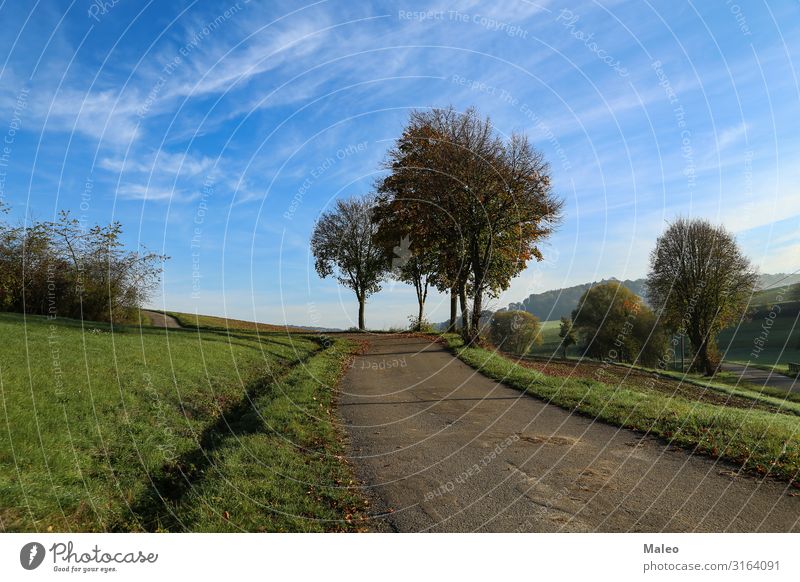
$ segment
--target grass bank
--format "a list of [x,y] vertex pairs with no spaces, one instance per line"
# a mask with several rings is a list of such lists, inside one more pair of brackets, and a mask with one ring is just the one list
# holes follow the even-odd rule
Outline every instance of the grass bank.
[[[334,387],[355,344],[338,339],[325,350],[314,336],[126,327],[111,328],[102,324],[0,314],[0,338],[5,346],[0,355],[0,530],[5,531],[257,530],[313,530],[353,528],[345,517],[356,509],[357,499],[341,484],[349,481],[349,470],[338,458],[338,437],[327,411]],[[241,500],[229,490],[217,495],[216,483],[225,483],[239,491]],[[246,516],[239,509],[250,503]]]
[[[254,322],[209,315],[202,315],[179,312],[165,312],[166,314],[175,318],[182,327],[194,329],[205,329],[226,331],[229,330],[241,331],[276,332],[287,333],[287,327],[278,325]],[[288,330],[292,333],[313,332],[313,330],[289,327]]]
[[461,360],[492,378],[563,408],[581,413],[611,424],[647,433],[664,438],[671,444],[686,447],[698,452],[733,462],[748,471],[763,475],[771,475],[798,485],[800,481],[800,418],[794,415],[696,402],[680,397],[635,389],[624,384],[611,385],[583,378],[553,377],[515,363],[500,354],[477,347],[467,347],[458,336],[442,336],[445,342]]
[[800,393],[792,392],[767,386],[757,386],[741,380],[738,375],[728,372],[719,372],[711,379],[700,374],[686,373],[668,370],[661,370],[622,363],[615,363],[616,366],[637,370],[669,379],[682,384],[688,384],[728,395],[746,399],[756,403],[763,404],[773,407],[782,412],[794,414],[800,416]]

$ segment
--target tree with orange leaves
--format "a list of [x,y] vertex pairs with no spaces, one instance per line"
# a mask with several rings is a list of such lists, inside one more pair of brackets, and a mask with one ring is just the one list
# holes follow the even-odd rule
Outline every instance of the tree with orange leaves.
[[[387,164],[390,174],[379,183],[381,216],[406,233],[419,244],[434,249],[440,259],[433,279],[440,290],[448,290],[461,298],[464,336],[471,341],[478,333],[485,295],[495,295],[509,286],[511,279],[522,271],[531,259],[542,260],[539,244],[553,232],[561,217],[562,201],[553,194],[548,166],[541,153],[535,150],[525,136],[516,134],[505,140],[501,137],[487,118],[481,118],[473,108],[461,113],[449,108],[413,112],[403,134],[389,153]],[[466,294],[471,296],[470,322],[466,320]]]

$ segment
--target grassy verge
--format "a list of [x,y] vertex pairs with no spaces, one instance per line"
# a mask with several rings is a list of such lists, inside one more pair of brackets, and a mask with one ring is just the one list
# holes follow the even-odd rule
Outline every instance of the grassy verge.
[[363,500],[357,492],[349,467],[344,464],[341,436],[333,421],[334,387],[341,377],[356,344],[335,339],[330,347],[313,355],[279,379],[253,386],[242,405],[204,435],[202,449],[174,461],[136,508],[137,518],[150,530],[208,532],[231,531],[294,532],[353,531],[359,526],[364,508]]
[[659,370],[621,363],[614,364],[623,367],[629,367],[681,382],[691,384],[718,392],[743,398],[777,407],[782,411],[800,416],[800,394],[765,386],[757,386],[741,381],[736,374],[725,372],[719,372],[711,379],[698,374],[690,374],[667,370]]
[[[328,519],[350,507],[347,491],[328,493],[342,503],[324,498],[314,503],[288,502],[285,494],[300,499],[300,489],[283,486],[283,496],[269,497],[275,493],[275,487],[260,487],[261,476],[245,484],[247,471],[279,471],[290,455],[270,456],[263,449],[256,455],[247,455],[261,439],[272,444],[285,433],[287,441],[299,443],[293,463],[309,463],[309,476],[320,475],[315,487],[336,487],[347,468],[334,469],[331,456],[319,461],[317,451],[308,446],[305,430],[321,445],[336,450],[333,428],[326,416],[305,426],[306,396],[326,404],[341,363],[346,359],[350,345],[338,343],[324,351],[311,335],[264,334],[130,327],[110,327],[101,324],[0,313],[0,339],[5,347],[0,353],[0,531],[91,531],[152,529],[179,524],[159,517],[179,508],[188,525],[206,529],[225,528],[193,517],[191,492],[211,481],[209,472],[248,491],[256,502],[280,512],[283,504],[301,520]],[[151,506],[155,485],[164,485],[162,508]],[[264,522],[268,527],[299,527],[298,522]],[[242,519],[239,529],[260,529],[258,523]],[[281,406],[290,407],[286,398],[294,398],[290,416]]]
[[[712,380],[699,374],[685,373],[669,370],[656,369],[620,362],[612,362],[613,367],[628,370],[623,374],[611,374],[608,368],[604,368],[602,376],[613,376],[605,383],[616,383],[615,379],[628,384],[640,383],[642,376],[648,377],[648,384],[654,377],[668,379],[673,386],[667,390],[677,393],[687,392],[686,388],[695,387],[702,388],[706,397],[712,392],[751,402],[750,406],[737,406],[748,408],[753,406],[773,408],[778,411],[800,415],[800,393],[792,392],[767,386],[759,386],[740,380],[736,374],[725,372],[718,372]],[[528,356],[522,361],[559,366],[566,366],[570,368],[570,376],[581,376],[603,381],[601,377],[593,373],[585,373],[584,368],[595,371],[606,366],[601,361],[584,358],[549,358],[537,356]]]
[[477,347],[467,347],[457,336],[443,336],[444,340],[460,359],[492,378],[566,409],[582,413],[611,424],[644,432],[667,439],[670,444],[688,447],[695,451],[732,461],[747,470],[763,475],[769,474],[788,481],[797,486],[800,482],[800,419],[793,415],[699,403],[658,393],[638,391],[622,386],[613,386],[586,379],[574,379],[549,376],[517,364],[496,353]]

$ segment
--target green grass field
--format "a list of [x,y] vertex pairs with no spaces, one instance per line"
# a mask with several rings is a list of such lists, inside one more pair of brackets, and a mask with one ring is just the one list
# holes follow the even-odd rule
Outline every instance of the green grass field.
[[319,338],[294,334],[172,330],[141,327],[111,328],[102,324],[48,319],[0,313],[0,337],[4,345],[0,360],[0,531],[306,531],[349,530],[356,527],[361,500],[346,487],[352,478],[341,458],[342,451],[330,412],[335,387],[356,344],[338,338],[324,348]]
[[475,347],[465,347],[459,336],[449,335],[443,339],[460,359],[490,377],[556,405],[614,425],[633,429],[664,438],[668,443],[686,447],[697,452],[728,460],[751,472],[762,475],[771,475],[798,485],[800,481],[800,417],[791,413],[713,404],[649,390],[628,383],[608,384],[583,378],[555,377],[517,364],[498,353]]
[[726,361],[745,363],[764,369],[772,369],[784,373],[788,372],[786,364],[790,362],[800,362],[800,283],[756,292],[750,302],[750,310],[745,318],[736,325],[722,331],[718,337],[718,343]]
[[[790,362],[800,362],[800,301],[778,303],[780,310],[774,318],[770,318],[771,308],[767,306],[757,308],[748,319],[736,326],[725,330],[718,335],[719,346],[724,355],[725,360],[737,362],[747,362],[766,367],[778,365],[779,371],[786,371],[786,364]],[[763,345],[757,345],[755,341],[763,341]],[[767,320],[772,320],[772,324],[767,324]]]
[[[559,337],[560,323],[559,319],[550,321],[541,322],[541,326],[540,337],[542,342],[533,346],[530,353],[536,355],[562,357],[560,346],[561,338]],[[575,353],[576,349],[574,346],[567,350],[569,355]]]

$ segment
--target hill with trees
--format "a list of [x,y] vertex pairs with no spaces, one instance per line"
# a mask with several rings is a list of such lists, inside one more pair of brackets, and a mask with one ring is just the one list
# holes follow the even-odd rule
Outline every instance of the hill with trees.
[[544,321],[557,320],[562,317],[569,317],[578,305],[580,299],[591,287],[611,282],[618,282],[624,287],[639,296],[644,298],[644,279],[628,280],[621,281],[613,278],[597,282],[586,283],[565,288],[552,290],[536,294],[532,294],[521,302],[517,303],[512,303],[508,306],[508,310],[519,310],[526,311]]
[[[632,280],[620,280],[613,278],[559,289],[551,290],[536,294],[532,294],[521,302],[513,302],[508,305],[508,310],[521,310],[526,311],[537,317],[542,321],[550,321],[557,320],[562,317],[569,317],[573,310],[577,307],[579,300],[587,290],[594,286],[611,282],[618,282],[624,287],[641,297],[647,302],[644,278]],[[800,283],[800,274],[760,274],[759,288],[763,290],[792,285]],[[763,291],[753,297],[752,305],[757,305]]]

